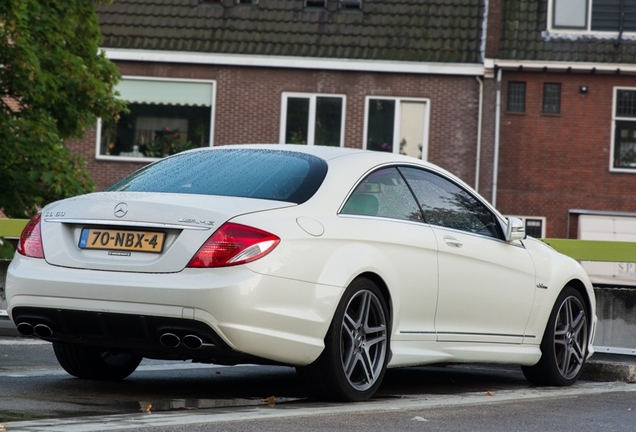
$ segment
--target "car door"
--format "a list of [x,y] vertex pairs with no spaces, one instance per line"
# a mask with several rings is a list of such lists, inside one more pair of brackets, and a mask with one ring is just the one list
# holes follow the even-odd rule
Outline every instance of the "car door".
[[438,256],[439,288],[435,324],[439,341],[521,343],[532,307],[535,293],[535,268],[530,256],[521,242],[506,242],[497,217],[476,196],[450,179],[427,170],[410,168],[399,168],[421,205],[424,218],[431,226],[437,240],[439,251]]
[[391,291],[395,318],[393,330],[392,342],[407,341],[436,341],[434,325],[435,311],[437,303],[438,276],[437,271],[437,241],[431,227],[424,223],[420,207],[396,167],[384,167],[370,173],[358,184],[339,212],[342,238],[360,239],[367,238],[365,249],[367,264],[379,263],[376,270]]

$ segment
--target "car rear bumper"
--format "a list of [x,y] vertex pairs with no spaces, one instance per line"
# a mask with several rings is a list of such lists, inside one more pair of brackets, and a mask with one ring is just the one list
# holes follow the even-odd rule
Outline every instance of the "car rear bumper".
[[[261,360],[296,365],[307,365],[319,356],[324,346],[324,338],[343,288],[315,284],[254,273],[243,266],[218,269],[186,269],[177,273],[127,273],[73,269],[53,266],[40,259],[27,258],[17,255],[8,269],[6,290],[10,316],[16,325],[31,320],[30,325],[47,322],[51,326],[51,336],[44,339],[123,349],[136,349],[156,358],[178,357],[215,362],[252,362]],[[161,344],[160,339],[164,333],[173,333],[181,339],[190,331],[201,338],[205,346],[192,350],[180,344],[171,348]],[[126,327],[130,328],[130,336],[126,336]],[[70,320],[74,325],[64,324]]]

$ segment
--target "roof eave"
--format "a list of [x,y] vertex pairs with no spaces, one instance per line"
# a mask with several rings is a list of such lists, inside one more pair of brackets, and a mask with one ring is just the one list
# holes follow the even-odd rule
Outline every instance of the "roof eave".
[[137,50],[114,48],[101,48],[110,60],[194,64],[255,67],[288,68],[297,69],[315,69],[349,71],[405,73],[451,75],[484,76],[484,65],[477,63],[446,63],[416,62],[385,60],[368,60],[329,58],[276,56],[229,54],[170,51],[148,50]]

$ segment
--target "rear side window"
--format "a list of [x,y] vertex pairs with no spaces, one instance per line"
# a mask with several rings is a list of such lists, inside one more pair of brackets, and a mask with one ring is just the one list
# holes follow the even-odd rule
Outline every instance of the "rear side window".
[[173,193],[230,196],[285,201],[299,204],[311,198],[321,185],[327,173],[327,164],[324,160],[314,156],[296,152],[247,148],[189,152],[176,155],[147,166],[129,175],[106,189],[108,191],[119,191]]
[[405,220],[422,221],[422,215],[419,207],[403,178],[395,167],[379,169],[367,176],[356,188],[341,210],[341,214],[372,216]]

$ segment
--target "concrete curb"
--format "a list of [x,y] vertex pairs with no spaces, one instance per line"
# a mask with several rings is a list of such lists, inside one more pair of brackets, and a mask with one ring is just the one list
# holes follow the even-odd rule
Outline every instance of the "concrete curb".
[[620,381],[630,383],[636,383],[636,356],[619,356],[625,358],[620,358],[615,360],[607,359],[594,359],[594,355],[585,365],[581,379],[585,380],[607,382]]
[[16,328],[10,320],[4,319],[0,319],[0,336],[5,336],[16,337],[20,335]]

